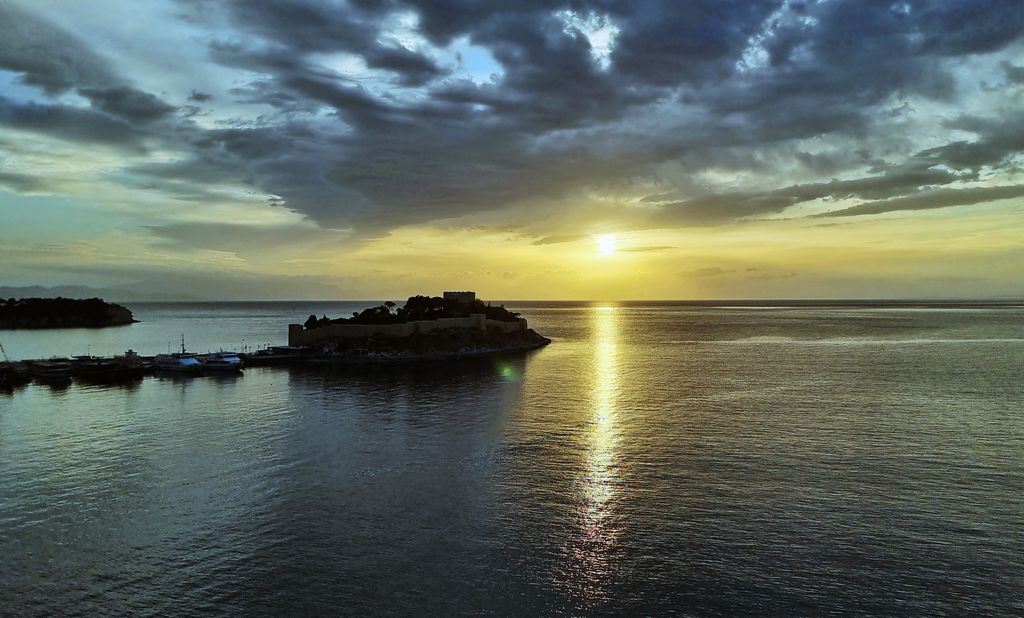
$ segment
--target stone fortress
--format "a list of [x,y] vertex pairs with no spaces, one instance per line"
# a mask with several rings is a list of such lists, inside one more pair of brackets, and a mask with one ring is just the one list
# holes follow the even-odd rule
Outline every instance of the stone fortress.
[[[514,321],[507,321],[488,319],[484,313],[471,313],[464,317],[451,317],[386,324],[359,324],[347,323],[331,324],[313,329],[307,329],[301,324],[290,324],[288,331],[288,346],[309,346],[328,343],[340,340],[368,338],[373,336],[402,337],[447,330],[462,330],[495,333],[524,333],[528,330],[527,319],[519,318]],[[470,306],[476,299],[475,293],[470,291],[445,292],[442,297],[447,301],[455,301]]]

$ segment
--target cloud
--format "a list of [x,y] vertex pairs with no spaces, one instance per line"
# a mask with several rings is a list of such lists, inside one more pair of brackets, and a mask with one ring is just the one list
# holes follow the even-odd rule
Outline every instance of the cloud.
[[177,109],[173,106],[169,105],[153,95],[124,86],[109,88],[80,88],[78,93],[90,100],[95,107],[112,115],[134,123],[147,123],[165,117]]
[[114,83],[115,78],[106,62],[77,38],[34,13],[21,9],[12,3],[6,2],[0,5],[0,68],[20,74],[24,83],[42,88],[47,94],[58,94],[79,85],[93,86]]
[[625,252],[643,253],[650,252],[657,252],[675,249],[677,247],[671,246],[638,246],[636,247],[629,247],[618,249],[618,251]]
[[20,130],[37,132],[61,139],[70,141],[128,147],[135,149],[141,149],[142,134],[126,122],[89,109],[58,104],[20,103],[0,96],[0,125]]
[[549,236],[541,238],[533,242],[532,245],[539,246],[575,242],[592,237],[588,234],[573,234],[571,235],[567,235]]
[[308,246],[313,243],[328,240],[340,241],[340,234],[319,229],[315,227],[292,224],[284,225],[249,225],[225,223],[208,223],[190,222],[148,226],[146,227],[152,234],[178,246],[242,253],[256,254],[285,246]]
[[980,187],[964,189],[952,189],[928,191],[913,195],[869,202],[841,210],[825,213],[816,216],[840,216],[873,215],[897,211],[911,211],[973,205],[1024,196],[1024,185]]
[[48,184],[43,177],[19,173],[0,171],[0,186],[4,187],[19,193],[31,193],[45,189]]
[[720,267],[706,267],[678,273],[679,277],[690,278],[698,278],[719,277],[737,272],[733,269],[724,269]]
[[[1024,5],[1014,0],[989,0],[982,10],[965,2],[782,2],[778,0],[580,1],[556,7],[540,0],[460,2],[274,0],[266,2],[178,0],[182,41],[204,43],[180,50],[203,75],[168,66],[165,89],[131,63],[120,62],[114,48],[56,26],[39,11],[0,6],[0,67],[45,93],[31,100],[0,98],[0,125],[81,144],[121,146],[141,155],[105,177],[173,199],[200,201],[227,185],[265,195],[319,225],[371,238],[396,227],[493,213],[499,227],[546,230],[537,246],[588,238],[572,233],[584,216],[587,224],[611,222],[625,229],[719,225],[776,215],[805,204],[853,203],[864,212],[944,189],[965,191],[965,183],[1010,173],[1024,145],[1024,120],[1009,93],[996,93],[1001,104],[970,107],[976,79],[1020,76],[1013,56],[1024,30]],[[618,33],[595,54],[595,42],[576,23],[604,23]],[[966,75],[961,60],[969,57],[984,67],[982,76]],[[934,126],[942,120],[955,141],[936,141]],[[483,65],[484,78],[464,71],[469,58]],[[612,197],[595,206],[593,195]],[[160,157],[140,158],[147,149]]]

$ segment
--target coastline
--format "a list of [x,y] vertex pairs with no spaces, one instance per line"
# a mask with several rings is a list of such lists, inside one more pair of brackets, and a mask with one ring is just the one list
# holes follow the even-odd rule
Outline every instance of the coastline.
[[363,365],[386,364],[418,363],[434,361],[449,361],[496,356],[525,352],[542,348],[548,345],[553,341],[543,336],[540,340],[503,347],[479,349],[449,352],[432,352],[420,354],[386,353],[351,354],[338,354],[298,357],[303,360],[296,360],[296,364],[329,365]]
[[137,322],[131,310],[122,305],[104,301],[99,298],[79,299],[58,298],[28,298],[0,300],[0,330],[45,330],[83,328],[94,329],[129,325]]

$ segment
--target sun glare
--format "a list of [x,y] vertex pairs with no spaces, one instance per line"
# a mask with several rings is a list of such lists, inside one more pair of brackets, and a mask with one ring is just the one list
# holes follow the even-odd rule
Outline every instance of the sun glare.
[[598,245],[599,253],[603,255],[608,255],[614,253],[616,248],[616,240],[614,234],[603,234],[598,237]]

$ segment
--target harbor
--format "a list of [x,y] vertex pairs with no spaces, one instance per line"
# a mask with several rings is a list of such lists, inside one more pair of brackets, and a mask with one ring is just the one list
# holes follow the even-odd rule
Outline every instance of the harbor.
[[[86,383],[121,383],[137,381],[151,375],[200,376],[241,374],[244,367],[281,366],[304,366],[323,367],[443,362],[525,352],[548,345],[552,341],[530,329],[525,318],[498,305],[483,302],[471,291],[445,291],[441,297],[413,296],[401,307],[389,302],[354,312],[350,318],[317,317],[311,313],[304,324],[289,324],[287,330],[288,345],[267,344],[253,348],[245,345],[246,336],[238,340],[238,351],[227,350],[206,339],[199,347],[209,350],[204,353],[190,351],[186,345],[186,332],[177,332],[177,350],[172,352],[172,341],[167,341],[167,352],[153,355],[139,354],[134,346],[119,354],[93,355],[91,343],[87,354],[67,356],[59,353],[42,358],[14,360],[0,346],[0,391],[11,391],[32,382],[60,385],[76,380]],[[138,343],[133,338],[124,343]]]
[[518,345],[497,347],[466,348],[454,351],[412,352],[385,352],[362,349],[339,351],[330,347],[270,346],[248,353],[222,351],[207,353],[190,353],[183,345],[178,352],[145,356],[128,349],[123,355],[103,357],[88,355],[14,361],[5,359],[0,362],[0,394],[35,383],[56,386],[70,385],[74,381],[89,384],[121,384],[139,381],[147,377],[198,377],[242,375],[245,367],[292,367],[297,366],[327,368],[331,367],[405,364],[465,360],[507,354],[527,352],[547,345],[551,341],[545,339]]

